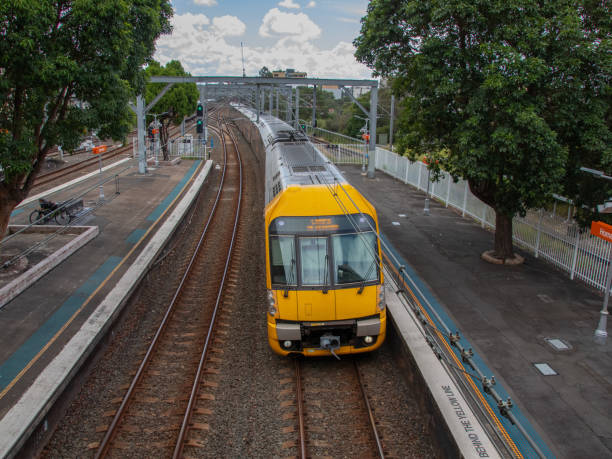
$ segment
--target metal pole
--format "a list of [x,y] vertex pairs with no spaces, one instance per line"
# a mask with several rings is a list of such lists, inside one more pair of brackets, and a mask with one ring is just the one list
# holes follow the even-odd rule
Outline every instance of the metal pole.
[[154,114],[154,128],[158,131],[154,136],[154,146],[155,164],[156,169],[159,165],[158,159],[159,141],[159,130],[157,122],[157,114]]
[[103,186],[102,163],[101,158],[102,153],[98,153],[99,162],[100,182],[100,186],[99,201],[101,202],[105,200]]
[[370,94],[370,138],[369,151],[368,174],[367,173],[368,178],[375,178],[376,147],[377,110],[378,98],[378,87],[372,87]]
[[287,102],[286,119],[287,123],[291,124],[292,121],[291,116],[292,118],[292,113],[293,107],[292,109],[293,89],[289,86],[287,93],[288,97],[287,98]]
[[424,215],[428,215],[430,214],[429,205],[429,196],[430,178],[430,174],[431,170],[429,169],[428,168],[428,173],[427,186],[425,202],[424,207]]
[[316,126],[316,102],[317,104],[316,97],[317,85],[314,85],[313,88],[313,99],[312,118],[312,124],[313,130]]
[[137,108],[136,112],[137,120],[137,128],[138,158],[139,158],[138,165],[139,174],[146,174],[146,163],[145,140],[145,110],[144,97],[141,95],[137,95]]
[[260,86],[258,85],[256,87],[255,98],[256,100],[255,101],[257,116],[257,120],[255,121],[259,122],[260,108]]
[[279,115],[279,101],[280,93],[280,89],[278,86],[274,89],[276,89],[276,100],[275,115],[278,119]]
[[392,152],[393,150],[393,134],[395,111],[395,96],[391,94],[391,98],[390,119],[390,146]]
[[299,118],[300,114],[299,115],[300,102],[299,89],[299,85],[296,89],[295,99],[296,107],[295,124],[295,128],[298,129],[299,122]]
[[608,337],[607,328],[608,305],[610,289],[612,281],[612,248],[611,248],[608,262],[609,264],[606,278],[606,282],[604,300],[602,308],[600,312],[600,318],[597,329],[595,330],[594,337],[595,341],[600,344],[605,344]]

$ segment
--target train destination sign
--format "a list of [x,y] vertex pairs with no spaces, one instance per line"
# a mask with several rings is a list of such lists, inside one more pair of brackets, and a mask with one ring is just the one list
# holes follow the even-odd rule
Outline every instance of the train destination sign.
[[341,215],[306,217],[299,217],[295,216],[275,218],[270,224],[269,229],[269,234],[303,234],[307,233],[314,234],[346,233],[370,231],[377,226],[371,216],[358,214],[351,214],[347,216]]
[[592,234],[609,242],[612,242],[612,225],[610,225],[600,221],[596,222],[594,221],[591,225],[591,234]]

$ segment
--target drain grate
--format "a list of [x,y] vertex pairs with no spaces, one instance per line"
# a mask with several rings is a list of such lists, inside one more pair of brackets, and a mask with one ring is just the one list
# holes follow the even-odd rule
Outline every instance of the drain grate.
[[560,339],[556,338],[545,338],[545,341],[552,347],[556,350],[559,351],[566,351],[571,349],[571,346],[566,342]]
[[542,374],[546,376],[556,375],[559,374],[546,363],[535,363],[534,365]]

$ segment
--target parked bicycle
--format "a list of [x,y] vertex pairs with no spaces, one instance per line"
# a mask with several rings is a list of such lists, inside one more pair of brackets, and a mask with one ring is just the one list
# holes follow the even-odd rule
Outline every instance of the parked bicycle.
[[39,208],[30,213],[29,220],[31,224],[38,224],[40,225],[48,223],[53,220],[58,224],[62,226],[68,224],[73,217],[67,205],[68,201],[59,202],[58,203],[40,198],[39,201]]

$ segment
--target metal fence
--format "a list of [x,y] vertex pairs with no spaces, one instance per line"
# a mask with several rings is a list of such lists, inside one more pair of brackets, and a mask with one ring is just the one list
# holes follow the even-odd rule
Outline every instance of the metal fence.
[[[208,147],[205,139],[194,138],[190,135],[183,136],[171,139],[168,144],[168,153],[170,161],[176,157],[195,159],[208,159]],[[152,142],[147,138],[145,141],[146,158],[155,160],[156,156],[159,162],[163,159],[163,155],[159,142]],[[138,155],[137,140],[135,136],[133,139],[133,157],[137,159]]]
[[[542,257],[568,273],[571,279],[578,278],[590,285],[603,291],[605,287],[605,279],[610,257],[611,244],[590,234],[587,230],[581,231],[572,219],[573,208],[571,202],[561,197],[557,197],[551,209],[530,210],[525,217],[515,217],[513,221],[513,239],[515,244],[531,253],[537,258]],[[418,161],[413,162],[402,156],[377,146],[376,151],[375,167],[393,177],[426,193],[429,184],[429,194],[446,206],[450,206],[479,222],[482,227],[495,228],[495,212],[471,193],[467,181],[461,180],[455,183],[449,174],[444,174],[443,178],[437,182],[431,182],[426,164]],[[342,143],[336,144],[318,145],[321,151],[332,161],[337,164],[363,164],[366,159],[365,144],[360,144],[349,138],[355,144],[349,145]],[[334,138],[329,131],[307,125],[307,133],[330,142]]]

